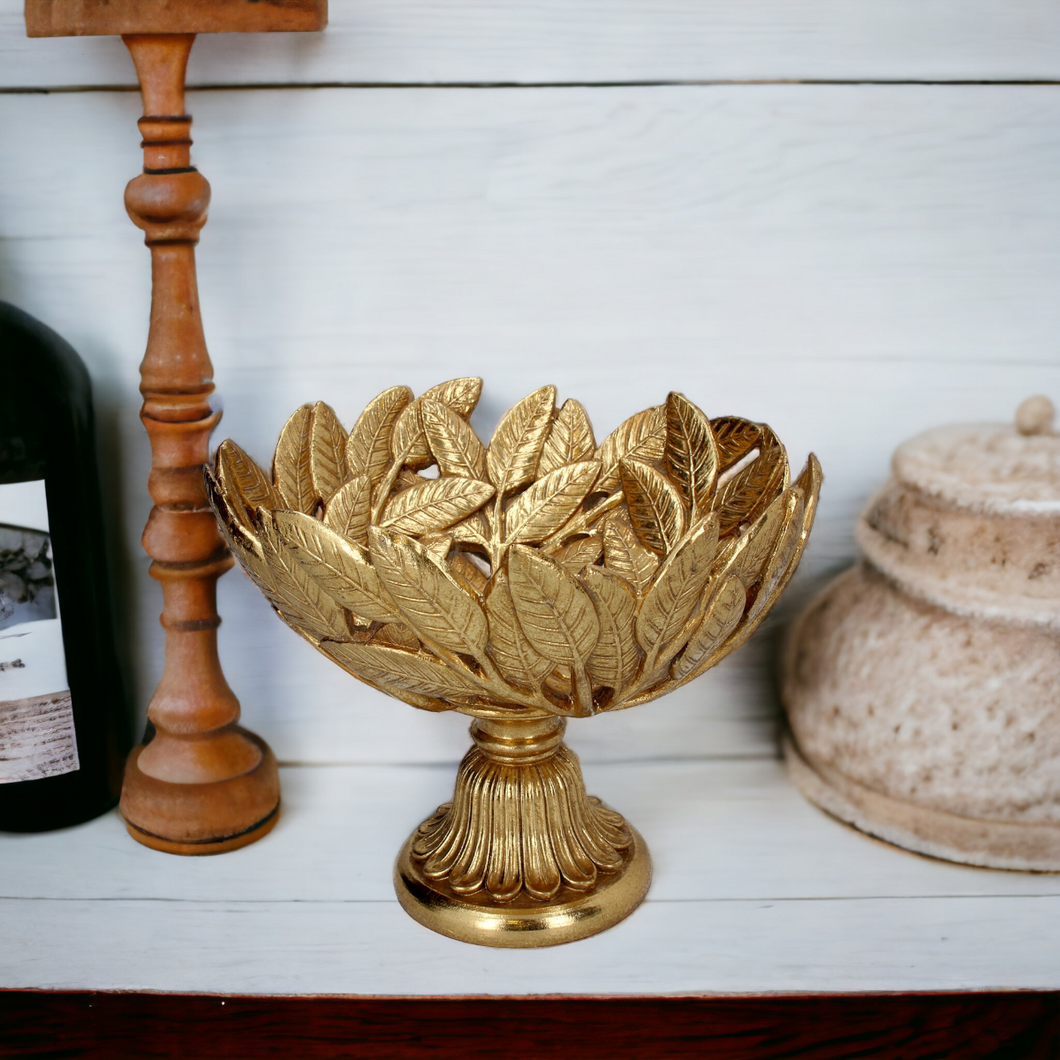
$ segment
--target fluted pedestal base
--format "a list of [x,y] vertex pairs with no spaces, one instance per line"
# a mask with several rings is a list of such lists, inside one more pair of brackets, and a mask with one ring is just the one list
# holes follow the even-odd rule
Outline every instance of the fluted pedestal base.
[[651,881],[651,863],[645,842],[623,817],[586,794],[577,757],[562,743],[565,724],[560,718],[474,722],[471,731],[476,744],[460,765],[453,799],[419,827],[402,849],[395,867],[395,885],[401,906],[422,925],[462,941],[498,947],[538,947],[570,942],[602,931],[628,916],[644,899]]

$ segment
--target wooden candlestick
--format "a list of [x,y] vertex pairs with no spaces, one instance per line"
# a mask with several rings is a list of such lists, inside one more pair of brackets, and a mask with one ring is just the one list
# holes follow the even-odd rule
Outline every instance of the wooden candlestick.
[[126,187],[125,203],[132,221],[143,230],[152,258],[152,309],[147,349],[141,367],[142,418],[152,446],[152,468],[148,485],[154,505],[143,535],[143,546],[152,560],[151,575],[162,583],[166,650],[162,677],[148,708],[149,730],[144,742],[130,753],[120,804],[130,834],[146,846],[176,854],[219,853],[252,843],[273,828],[280,810],[277,760],[263,740],[239,726],[240,704],[223,676],[217,651],[216,580],[233,564],[205,498],[202,467],[209,455],[209,436],[221,417],[209,404],[214,385],[199,312],[194,249],[207,216],[211,188],[190,162],[190,117],[184,113],[184,81],[188,57],[197,32],[320,29],[326,18],[326,0],[273,0],[267,5],[241,0],[199,0],[193,5],[154,0],[26,0],[26,22],[31,37],[121,33],[134,61],[142,92],[144,171]]

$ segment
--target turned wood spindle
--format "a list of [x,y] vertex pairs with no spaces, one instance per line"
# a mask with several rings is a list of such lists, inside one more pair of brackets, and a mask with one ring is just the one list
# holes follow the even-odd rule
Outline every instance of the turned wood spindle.
[[202,468],[208,457],[209,437],[221,416],[209,406],[214,385],[199,312],[194,251],[209,206],[209,184],[190,163],[190,118],[184,112],[184,83],[187,60],[197,32],[318,31],[326,25],[328,0],[26,0],[25,17],[29,37],[122,35],[135,63],[145,112],[138,125],[143,138],[144,172],[128,184],[125,204],[134,223],[143,230],[152,261],[152,306],[147,350],[141,366],[142,420],[150,438],[153,461],[148,487],[154,503],[142,540],[152,561],[151,574],[162,584],[166,644],[163,674],[148,709],[149,735],[129,756],[120,804],[130,835],[150,847],[178,854],[218,853],[249,844],[273,828],[280,808],[276,759],[264,741],[237,725],[241,709],[221,670],[217,649],[216,579],[232,565],[205,498]]
[[190,117],[184,113],[184,75],[194,35],[125,35],[141,85],[145,116],[139,121],[144,153],[144,172],[129,183],[124,200],[131,219],[143,232],[152,257],[152,308],[147,350],[141,366],[142,419],[151,441],[153,460],[148,489],[155,503],[144,531],[143,546],[152,559],[151,574],[162,584],[166,647],[163,674],[147,711],[154,737],[131,753],[120,803],[131,835],[150,846],[176,853],[219,852],[249,843],[272,828],[278,812],[279,782],[275,759],[265,743],[237,725],[240,704],[224,679],[217,652],[216,579],[232,565],[205,498],[201,467],[208,458],[209,438],[221,415],[210,407],[213,370],[206,347],[198,304],[194,252],[209,206],[210,185],[190,163]]

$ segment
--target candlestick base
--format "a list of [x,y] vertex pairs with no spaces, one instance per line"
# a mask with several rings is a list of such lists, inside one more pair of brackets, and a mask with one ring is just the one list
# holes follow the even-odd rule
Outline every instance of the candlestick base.
[[231,851],[254,842],[269,832],[278,821],[280,796],[278,767],[274,754],[263,740],[237,725],[222,732],[241,736],[260,751],[255,765],[242,774],[208,783],[179,783],[158,779],[142,771],[137,763],[146,745],[135,747],[126,764],[120,808],[130,835],[144,845],[167,853],[185,855],[208,855]]

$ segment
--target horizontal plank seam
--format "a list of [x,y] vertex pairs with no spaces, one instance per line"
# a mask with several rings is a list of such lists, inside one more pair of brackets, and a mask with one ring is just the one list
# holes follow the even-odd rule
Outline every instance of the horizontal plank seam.
[[[235,91],[345,89],[549,89],[762,86],[774,85],[843,86],[873,85],[890,86],[944,86],[951,87],[974,86],[1016,87],[1037,86],[1054,87],[1060,85],[1060,79],[986,79],[840,78],[764,78],[760,79],[670,79],[587,81],[484,81],[400,82],[265,82],[188,84],[185,91]],[[9,95],[21,94],[38,95],[79,93],[140,92],[136,84],[115,83],[94,85],[10,86],[0,87],[0,94]]]
[[417,1003],[436,1001],[616,1001],[699,1001],[741,999],[797,998],[854,999],[883,998],[951,998],[972,995],[1060,995],[1060,989],[1028,987],[948,987],[910,990],[892,989],[807,991],[803,990],[733,991],[690,992],[686,990],[649,993],[621,993],[457,994],[283,993],[277,992],[267,993],[167,990],[147,988],[0,987],[0,995],[56,995],[60,998],[89,995],[123,995],[226,1000],[230,999],[254,1001],[264,998],[275,1000],[342,1000],[376,1002],[407,1001]]
[[[999,899],[1024,901],[1060,898],[1060,888],[1057,893],[1039,894],[1006,894],[886,895],[756,897],[674,898],[646,898],[644,905],[701,904],[787,904],[811,902],[845,902],[991,900]],[[34,896],[0,895],[0,901],[51,902],[105,902],[180,903],[207,906],[259,905],[398,905],[397,898],[374,899],[310,898],[212,899],[151,896],[140,897],[122,896]]]
[[[575,743],[571,749],[578,753],[580,761],[589,767],[602,766],[624,766],[710,763],[715,762],[762,762],[775,763],[781,760],[779,748],[774,752],[756,752],[679,756],[661,755],[657,757],[615,758],[590,758],[585,751],[580,751]],[[350,768],[451,769],[457,766],[462,759],[407,761],[365,760],[334,760],[320,761],[298,760],[281,760],[278,764],[280,768]]]

